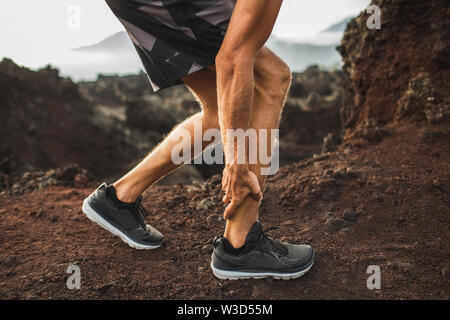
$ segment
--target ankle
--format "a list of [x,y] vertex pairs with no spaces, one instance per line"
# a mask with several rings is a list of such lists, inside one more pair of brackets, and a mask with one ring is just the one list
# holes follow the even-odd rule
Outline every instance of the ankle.
[[230,244],[236,249],[240,248],[245,244],[246,236],[247,236],[246,234],[244,235],[243,233],[239,235],[239,234],[234,235],[226,234],[225,232],[224,236],[225,240],[226,238]]
[[228,241],[234,248],[238,248],[242,247],[245,243],[248,234],[253,224],[254,223],[241,223],[237,225],[229,223],[228,222],[224,232],[224,236]]
[[114,183],[113,186],[114,187],[116,191],[116,195],[117,199],[123,202],[128,203],[134,203],[139,196],[141,194],[135,194],[137,193],[133,191],[133,189],[127,186],[119,181],[119,182]]

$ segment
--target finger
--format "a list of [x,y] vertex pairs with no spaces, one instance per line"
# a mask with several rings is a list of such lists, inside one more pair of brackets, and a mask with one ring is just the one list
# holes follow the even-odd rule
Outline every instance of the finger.
[[227,187],[228,183],[228,177],[224,175],[222,179],[222,190],[225,191]]
[[222,199],[222,202],[226,204],[230,203],[231,201],[230,197],[229,197],[226,193]]
[[233,215],[237,208],[236,207],[235,202],[231,202],[225,209],[224,213],[223,214],[224,219],[226,220],[230,219]]
[[224,191],[225,194],[222,200],[225,204],[230,203],[232,200],[232,188],[231,190],[230,185],[227,185],[226,189]]
[[232,217],[233,213],[234,214],[238,207],[239,206],[236,201],[232,201],[225,209],[224,214],[224,219],[228,219]]
[[255,194],[252,191],[251,195],[253,199],[259,202],[261,202],[263,199],[263,195],[261,191],[259,193]]

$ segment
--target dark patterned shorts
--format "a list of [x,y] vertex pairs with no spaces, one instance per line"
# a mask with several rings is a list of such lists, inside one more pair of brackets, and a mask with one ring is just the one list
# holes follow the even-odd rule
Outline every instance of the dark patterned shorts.
[[215,58],[220,48],[234,8],[236,0],[106,0],[108,5],[126,29],[141,59],[154,91],[182,83],[181,78],[192,73],[215,64]]

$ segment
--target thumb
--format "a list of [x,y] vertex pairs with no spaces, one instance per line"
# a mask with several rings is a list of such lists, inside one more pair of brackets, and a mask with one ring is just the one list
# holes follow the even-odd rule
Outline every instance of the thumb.
[[228,219],[232,217],[232,216],[235,212],[239,206],[240,202],[239,204],[238,202],[234,200],[225,208],[224,215],[224,219]]
[[228,194],[225,194],[222,199],[222,202],[226,204],[231,202],[231,200]]

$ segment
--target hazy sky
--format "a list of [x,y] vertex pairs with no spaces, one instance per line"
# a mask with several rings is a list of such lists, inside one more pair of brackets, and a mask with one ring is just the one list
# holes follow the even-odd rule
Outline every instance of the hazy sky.
[[[63,53],[74,47],[95,43],[122,29],[120,24],[110,11],[104,0],[28,0],[14,1],[0,0],[1,5],[0,18],[0,57],[6,56],[14,59],[17,63],[34,68],[50,63],[62,63],[64,59]],[[356,15],[369,4],[371,0],[284,0],[280,15],[274,30],[273,34],[283,38],[307,39],[313,36],[330,25],[348,16]],[[74,5],[79,6],[81,15],[80,28],[75,30],[71,30],[66,26],[69,15],[67,9]]]

